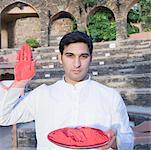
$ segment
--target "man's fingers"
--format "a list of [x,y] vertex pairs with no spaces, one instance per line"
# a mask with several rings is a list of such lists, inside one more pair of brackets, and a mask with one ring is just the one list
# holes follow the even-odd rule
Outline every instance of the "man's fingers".
[[32,61],[32,56],[31,47],[27,44],[23,44],[20,49],[18,53],[18,57],[17,60],[22,61]]
[[24,61],[24,45],[22,45],[20,49],[20,61]]
[[[113,136],[107,144],[102,147],[101,147],[96,150],[106,150],[112,147],[113,144],[117,144],[115,143],[116,141],[116,136]],[[116,146],[115,145],[115,147],[116,147]]]
[[21,50],[18,50],[16,60],[16,62],[20,61],[21,57]]
[[31,47],[27,44],[24,45],[25,54],[25,58],[27,61],[31,61],[32,59],[32,52]]
[[110,140],[108,144],[104,146],[104,150],[109,148],[112,147],[112,146],[114,143],[116,139],[116,136],[113,136]]

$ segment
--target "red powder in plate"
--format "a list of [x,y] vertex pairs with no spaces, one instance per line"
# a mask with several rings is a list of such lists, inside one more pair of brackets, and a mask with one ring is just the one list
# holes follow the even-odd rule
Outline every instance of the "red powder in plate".
[[107,142],[108,142],[109,138],[102,130],[94,128],[86,127],[81,127],[79,128],[63,128],[53,131],[52,132],[48,134],[48,139],[53,142],[59,144],[67,145],[67,146],[84,147],[98,145],[103,144]]

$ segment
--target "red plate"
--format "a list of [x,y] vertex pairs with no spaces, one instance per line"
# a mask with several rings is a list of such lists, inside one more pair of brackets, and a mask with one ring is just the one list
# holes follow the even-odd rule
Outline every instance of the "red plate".
[[109,138],[102,130],[94,128],[88,127],[80,127],[76,128],[64,128],[58,129],[49,133],[48,135],[48,139],[52,142],[60,146],[70,148],[95,148],[103,146],[109,142]]

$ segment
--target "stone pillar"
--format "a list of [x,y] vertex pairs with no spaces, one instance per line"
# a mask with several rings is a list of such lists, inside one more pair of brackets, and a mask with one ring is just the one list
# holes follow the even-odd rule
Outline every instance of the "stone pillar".
[[77,26],[78,30],[85,32],[87,31],[87,24],[86,26],[87,20],[87,14],[86,13],[82,13],[80,17],[80,15],[76,18],[77,22]]
[[47,12],[48,14],[47,10],[45,10],[41,11],[41,13],[39,14],[41,25],[41,43],[40,43],[42,47],[44,46],[48,46],[48,28],[49,18]]
[[116,24],[117,22],[116,31],[116,40],[118,41],[122,40],[127,39],[128,35],[127,37],[127,18],[119,16],[120,17],[116,18]]
[[1,12],[0,14],[0,50],[1,48]]
[[79,31],[81,31],[85,32],[86,30],[86,25],[83,23],[77,21],[77,27]]

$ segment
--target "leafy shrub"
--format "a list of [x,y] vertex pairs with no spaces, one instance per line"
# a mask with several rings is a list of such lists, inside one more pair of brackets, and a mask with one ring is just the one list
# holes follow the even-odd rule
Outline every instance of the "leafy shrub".
[[151,29],[149,28],[144,28],[144,32],[151,32]]
[[96,3],[97,5],[97,0],[84,0],[83,2],[86,7],[91,7],[95,5]]
[[128,17],[127,22],[128,22],[131,23],[129,22],[135,23],[140,22],[141,18],[140,13],[138,9],[131,9],[128,14]]
[[139,28],[135,26],[130,24],[129,22],[127,25],[127,30],[128,34],[140,33],[139,32]]
[[71,31],[76,31],[77,29],[77,24],[75,18],[72,22]]
[[27,38],[26,43],[33,48],[36,48],[40,46],[39,42],[35,39],[31,38],[29,39],[28,40]]
[[109,12],[105,11],[101,12],[99,11],[97,12],[93,15],[89,16],[88,21],[88,29],[89,33],[92,38],[94,42],[104,41],[108,41],[115,40],[116,38],[116,24],[114,19],[113,18],[112,14]]

